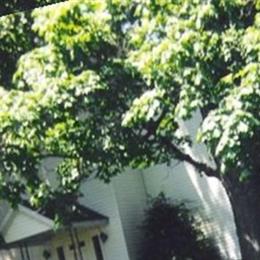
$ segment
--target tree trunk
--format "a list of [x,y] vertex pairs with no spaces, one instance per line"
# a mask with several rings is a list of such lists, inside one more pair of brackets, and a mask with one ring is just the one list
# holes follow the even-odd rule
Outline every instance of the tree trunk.
[[234,214],[235,222],[237,230],[237,233],[240,245],[242,258],[244,260],[260,260],[260,178],[257,174],[248,180],[244,181],[239,181],[238,175],[236,172],[232,172],[220,178],[227,192],[231,202]]

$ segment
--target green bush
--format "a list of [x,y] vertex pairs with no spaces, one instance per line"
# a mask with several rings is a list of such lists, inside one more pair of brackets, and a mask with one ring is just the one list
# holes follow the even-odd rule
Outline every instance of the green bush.
[[192,215],[190,210],[186,208],[184,203],[173,204],[170,200],[166,198],[164,194],[160,194],[157,198],[151,200],[151,207],[146,211],[146,215],[141,228],[142,228],[144,236],[143,242],[141,245],[140,260],[174,260],[172,259],[181,260],[189,259],[196,260],[216,260],[221,258],[212,238],[207,238],[201,230],[200,224]]

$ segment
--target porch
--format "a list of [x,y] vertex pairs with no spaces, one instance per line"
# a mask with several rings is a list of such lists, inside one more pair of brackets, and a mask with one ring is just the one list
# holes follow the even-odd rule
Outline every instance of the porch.
[[6,258],[12,260],[36,260],[40,259],[47,260],[103,260],[105,259],[102,247],[108,237],[103,229],[108,223],[108,218],[84,206],[77,204],[69,223],[60,227],[54,231],[54,219],[52,214],[40,213],[33,210],[25,206],[19,206],[17,210],[9,210],[0,226],[1,240],[0,249],[7,251],[15,251],[16,253]]

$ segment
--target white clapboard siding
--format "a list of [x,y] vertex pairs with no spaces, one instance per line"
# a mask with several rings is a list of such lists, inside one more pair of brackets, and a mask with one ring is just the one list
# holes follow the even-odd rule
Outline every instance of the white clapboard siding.
[[163,191],[167,197],[177,201],[186,201],[188,206],[192,208],[196,208],[199,212],[200,217],[205,221],[204,229],[209,235],[213,235],[216,239],[220,250],[223,255],[224,259],[230,260],[233,259],[240,259],[239,249],[235,226],[232,212],[228,198],[220,182],[215,178],[209,178],[201,177],[188,165],[182,163],[178,164],[174,167],[174,162],[171,168],[163,165],[150,168],[144,171],[144,178],[147,191],[151,197],[156,197],[159,193]]
[[104,184],[103,182],[96,180],[90,180],[83,184],[81,190],[83,196],[80,201],[84,205],[91,208],[96,211],[109,217],[109,224],[101,230],[109,236],[106,242],[102,243],[102,248],[105,260],[129,260],[128,252],[124,235],[120,216],[114,188],[112,184]]
[[[144,177],[144,181],[147,192],[153,197],[157,196],[162,191],[169,197],[174,200],[183,200],[190,201],[189,206],[198,208],[200,217],[205,220],[204,230],[210,235],[214,235],[220,250],[226,260],[233,260],[241,259],[240,251],[234,223],[234,218],[229,199],[222,185],[217,178],[201,177],[191,165],[187,163],[173,161],[169,167],[165,165],[159,165],[150,168],[143,171]],[[191,120],[181,124],[183,131],[191,136],[194,141],[196,137],[196,133],[201,121],[200,113],[196,112]],[[213,166],[214,166],[214,162],[211,161],[204,145],[200,144],[195,144],[192,149],[186,149],[192,156]]]
[[126,172],[114,178],[112,182],[115,190],[117,202],[125,236],[129,254],[130,259],[134,260],[138,259],[138,254],[141,247],[141,243],[143,240],[142,233],[140,229],[143,219],[144,215],[144,211],[146,207],[147,203],[147,199],[144,187],[143,177],[140,171],[128,170]]

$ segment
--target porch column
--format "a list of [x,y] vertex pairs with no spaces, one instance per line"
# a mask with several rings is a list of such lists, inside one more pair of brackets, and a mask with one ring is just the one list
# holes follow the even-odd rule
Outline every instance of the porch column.
[[82,242],[79,241],[78,233],[76,228],[74,228],[74,232],[77,244],[79,254],[80,258],[80,260],[84,260],[83,257],[83,256],[82,252],[81,247],[85,245],[82,245]]
[[28,246],[27,244],[24,244],[24,246],[26,254],[27,260],[31,260],[29,253]]
[[29,253],[28,246],[27,244],[20,244],[19,246],[21,257],[22,260],[31,260]]
[[21,257],[22,260],[25,260],[25,258],[22,245],[19,245],[19,246]]
[[74,258],[75,260],[79,260],[78,257],[77,253],[76,246],[74,239],[73,232],[73,228],[71,227],[69,227],[69,232],[72,244],[72,249],[74,253]]

